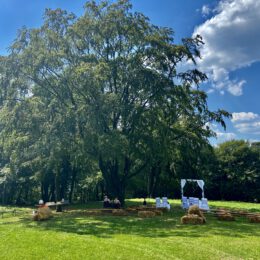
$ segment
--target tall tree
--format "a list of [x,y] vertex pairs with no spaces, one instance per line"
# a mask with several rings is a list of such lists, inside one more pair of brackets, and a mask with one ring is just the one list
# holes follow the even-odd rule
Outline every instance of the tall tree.
[[[57,168],[72,169],[71,155],[77,146],[81,163],[93,160],[97,161],[103,176],[106,190],[110,195],[118,197],[124,203],[125,192],[129,179],[145,170],[152,171],[156,168],[158,171],[172,160],[173,156],[180,145],[189,140],[195,144],[205,141],[212,133],[209,128],[205,128],[205,124],[212,121],[218,122],[225,126],[223,118],[230,115],[222,110],[212,112],[207,108],[206,94],[198,88],[199,84],[206,79],[205,75],[196,69],[178,73],[177,64],[189,61],[195,63],[195,59],[200,57],[199,46],[203,43],[201,37],[197,36],[193,39],[184,39],[180,45],[174,43],[173,31],[169,28],[163,28],[153,25],[143,14],[132,12],[130,1],[120,0],[111,4],[107,1],[103,1],[99,4],[93,1],[86,2],[84,15],[78,18],[61,10],[46,10],[43,26],[37,29],[29,29],[23,28],[11,48],[10,60],[14,78],[23,82],[22,86],[16,85],[16,90],[21,88],[26,94],[25,99],[39,101],[44,107],[42,111],[47,118],[48,130],[41,134],[42,139],[52,140],[54,152],[60,147],[54,156]],[[82,160],[82,153],[90,160]],[[62,162],[58,163],[57,153]],[[58,171],[58,177],[62,176],[62,172]]]
[[211,193],[214,193],[215,196],[222,199],[233,200],[244,200],[248,201],[259,200],[260,188],[260,163],[259,150],[257,151],[254,146],[251,146],[251,144],[243,140],[231,140],[233,141],[228,141],[221,144],[215,150],[215,166],[210,176],[209,175]]

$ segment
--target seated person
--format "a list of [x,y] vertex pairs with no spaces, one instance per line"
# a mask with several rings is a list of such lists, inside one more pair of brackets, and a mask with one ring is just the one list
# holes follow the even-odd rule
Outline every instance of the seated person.
[[121,204],[119,200],[117,199],[119,198],[115,198],[114,201],[114,208],[119,209],[121,206]]
[[42,208],[46,206],[43,200],[41,200],[43,199],[39,200],[38,208]]
[[110,198],[109,200],[108,196],[106,196],[104,197],[103,206],[105,208],[109,208],[110,206]]

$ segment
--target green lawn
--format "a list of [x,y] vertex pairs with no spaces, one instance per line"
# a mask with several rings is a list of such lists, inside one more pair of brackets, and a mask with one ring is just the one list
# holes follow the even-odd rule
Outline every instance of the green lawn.
[[[87,205],[73,206],[70,211],[57,214],[50,220],[43,222],[32,222],[29,215],[30,208],[22,208],[16,217],[9,213],[0,218],[0,259],[127,259],[260,259],[260,225],[251,223],[244,218],[239,218],[234,222],[221,222],[212,216],[207,216],[207,224],[202,226],[180,225],[180,217],[185,213],[180,209],[179,201],[171,201],[174,206],[172,212],[149,219],[141,219],[136,216],[119,217],[111,216],[91,216],[86,213],[86,207],[93,208],[101,205],[93,202]],[[260,212],[260,204],[229,202],[212,202],[210,206],[237,208]],[[141,203],[137,200],[128,201],[128,204]],[[4,209],[0,207],[0,211]]]

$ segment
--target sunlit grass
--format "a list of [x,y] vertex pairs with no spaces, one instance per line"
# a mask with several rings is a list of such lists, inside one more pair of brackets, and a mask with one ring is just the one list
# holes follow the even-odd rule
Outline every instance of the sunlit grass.
[[[162,216],[149,219],[141,219],[136,216],[118,217],[107,215],[91,216],[86,213],[86,207],[95,208],[100,207],[102,203],[91,203],[73,206],[70,211],[57,214],[50,220],[43,222],[32,222],[29,213],[32,209],[21,208],[16,217],[9,213],[0,219],[0,259],[260,259],[260,225],[249,223],[246,218],[239,218],[234,222],[220,222],[213,216],[207,216],[207,224],[202,226],[180,225],[180,218],[184,213],[180,208],[180,201],[171,201],[173,207],[172,211]],[[212,202],[211,205],[225,207],[238,208],[248,210],[259,210],[259,204],[228,202]],[[143,201],[137,199],[127,201],[128,205],[141,203]]]

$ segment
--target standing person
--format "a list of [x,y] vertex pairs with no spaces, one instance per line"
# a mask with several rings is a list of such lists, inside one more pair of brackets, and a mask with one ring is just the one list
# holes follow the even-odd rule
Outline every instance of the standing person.
[[147,205],[146,198],[145,199],[144,197],[143,206],[146,206]]

